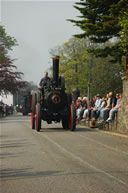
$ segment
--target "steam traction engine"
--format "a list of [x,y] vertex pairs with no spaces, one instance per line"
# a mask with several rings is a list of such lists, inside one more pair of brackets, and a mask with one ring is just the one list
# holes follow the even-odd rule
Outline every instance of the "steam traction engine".
[[62,122],[62,125],[64,129],[69,129],[73,131],[76,127],[76,116],[75,107],[72,103],[72,96],[70,93],[66,93],[65,90],[65,85],[64,78],[63,76],[59,76],[59,56],[54,56],[53,59],[53,79],[48,81],[44,84],[43,88],[39,88],[39,92],[34,92],[32,93],[31,110],[32,108],[31,117],[31,123],[32,129],[37,129],[35,130],[40,131],[41,127],[41,120],[43,120],[50,124],[51,124],[53,120],[55,123],[60,122]]

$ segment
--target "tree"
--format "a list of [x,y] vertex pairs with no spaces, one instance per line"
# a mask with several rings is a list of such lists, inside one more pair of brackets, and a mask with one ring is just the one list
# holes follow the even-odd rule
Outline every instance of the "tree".
[[11,49],[12,51],[12,47],[17,45],[16,39],[6,34],[6,32],[3,26],[0,26],[0,94],[7,94],[9,92],[13,94],[15,92],[20,88],[23,88],[25,85],[25,81],[22,81],[21,75],[23,75],[23,73],[17,71],[17,67],[13,64],[14,62],[13,58],[12,60],[8,53]]
[[105,96],[106,94],[107,93],[111,91],[114,93],[121,93],[122,91],[122,79],[121,81],[122,73],[123,73],[120,65],[117,63],[110,62],[111,60],[110,56],[105,58],[94,58],[94,62],[95,64],[93,68],[92,67],[92,72],[91,89],[91,95],[93,96],[97,94],[98,92],[101,96]]
[[91,88],[91,96],[95,96],[98,92],[101,96],[105,96],[107,92],[111,91],[115,93],[120,93],[122,90],[121,78],[122,76],[122,71],[120,66],[119,63],[115,63],[111,62],[113,58],[108,57],[104,58],[97,58],[92,54],[90,54],[86,51],[89,49],[95,48],[95,44],[89,43],[86,39],[82,38],[83,39],[75,38],[71,38],[61,46],[59,48],[58,52],[60,56],[60,74],[63,74],[65,78],[67,91],[71,92],[75,87],[79,87],[81,94],[81,96],[87,96],[88,84],[90,84]]
[[[121,39],[120,46],[125,56],[126,55],[128,54],[128,4],[127,2],[127,6],[123,8],[120,14],[120,16],[119,23],[121,27],[120,37]],[[120,3],[124,2],[122,1],[124,0],[120,1]],[[127,13],[126,11],[127,9]]]
[[88,78],[89,74],[88,73],[89,65],[87,61],[88,61],[88,55],[86,50],[87,48],[87,42],[85,39],[71,38],[61,46],[59,50],[60,60],[60,74],[63,74],[65,78],[67,90],[71,92],[74,88],[78,87],[81,91],[81,92],[86,90],[88,82]]
[[120,43],[119,45],[120,39],[120,34],[122,30],[122,27],[120,21],[120,16],[124,14],[126,12],[127,14],[128,8],[128,4],[127,0],[110,0],[112,1],[104,0],[83,0],[85,1],[75,3],[74,7],[78,10],[79,10],[81,14],[80,18],[82,19],[80,20],[73,20],[69,19],[69,21],[73,22],[76,26],[80,27],[80,28],[84,33],[74,35],[76,36],[74,37],[85,38],[89,38],[89,40],[95,43],[99,43],[101,44],[106,42],[112,39],[113,38],[115,38],[116,44],[115,44],[111,47],[105,46],[107,47],[95,49],[95,53],[94,50],[92,50],[95,54],[97,56],[101,56],[106,57],[110,55],[110,56],[114,56],[116,61],[121,61],[122,54],[123,56],[124,54],[124,50],[120,49]]

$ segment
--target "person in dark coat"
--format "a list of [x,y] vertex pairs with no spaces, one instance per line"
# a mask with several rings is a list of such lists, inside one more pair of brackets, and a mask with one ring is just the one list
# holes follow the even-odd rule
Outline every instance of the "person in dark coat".
[[73,104],[76,104],[76,101],[79,96],[80,98],[80,92],[78,88],[75,88],[72,93]]
[[41,88],[42,87],[43,89],[44,84],[45,86],[47,82],[51,80],[48,76],[48,72],[45,72],[44,77],[41,79],[39,84]]

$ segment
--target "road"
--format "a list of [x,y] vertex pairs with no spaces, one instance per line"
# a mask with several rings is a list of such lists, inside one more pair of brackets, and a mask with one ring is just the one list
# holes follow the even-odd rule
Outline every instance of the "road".
[[30,116],[16,115],[0,119],[0,161],[1,169],[0,192],[3,193],[128,193],[128,137],[117,136],[93,129],[93,130],[78,126],[75,132],[67,131],[62,129],[61,124],[53,124],[49,125],[42,121],[42,128],[40,132],[31,129],[30,122]]

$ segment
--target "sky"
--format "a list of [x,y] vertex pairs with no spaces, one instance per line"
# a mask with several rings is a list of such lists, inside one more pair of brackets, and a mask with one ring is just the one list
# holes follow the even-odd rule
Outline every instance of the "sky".
[[[4,26],[8,35],[15,37],[18,43],[18,46],[12,49],[14,50],[9,53],[12,58],[17,60],[13,63],[17,66],[18,70],[24,73],[23,79],[28,81],[32,81],[36,84],[39,85],[40,80],[43,76],[45,71],[47,71],[52,64],[52,60],[49,51],[57,46],[59,46],[70,39],[74,34],[80,33],[80,28],[76,27],[70,22],[65,20],[70,19],[77,19],[77,16],[80,15],[79,11],[72,7],[74,6],[75,0],[57,0],[59,1],[49,0],[46,1],[42,0],[33,1],[27,0],[29,1],[21,0],[23,1],[17,0],[14,1],[10,0],[0,0],[0,25]],[[12,98],[6,99],[6,103],[8,99],[10,105]]]
[[22,71],[24,74],[24,79],[29,81],[33,81],[34,83],[38,84],[45,71],[47,71],[52,64],[52,60],[49,53],[50,49],[61,45],[72,37],[73,34],[79,33],[80,29],[76,27],[70,22],[65,19],[77,19],[79,12],[73,7],[74,1],[52,1],[54,0],[48,1],[19,1],[3,0],[1,3],[1,19],[2,25],[4,25],[7,33],[12,36],[15,37],[19,45],[19,46],[15,47],[11,53],[10,52],[11,57],[17,59],[15,63],[17,66],[19,71]]

